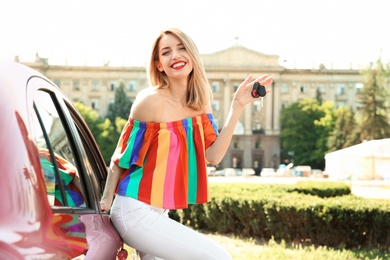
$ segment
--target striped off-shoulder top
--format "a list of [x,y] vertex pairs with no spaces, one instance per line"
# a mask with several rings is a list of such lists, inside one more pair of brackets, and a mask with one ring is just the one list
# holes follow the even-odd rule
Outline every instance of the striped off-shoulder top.
[[218,135],[218,130],[211,114],[205,114],[198,116],[167,123],[142,122],[130,118],[124,127],[112,160],[120,167],[126,169],[121,177],[116,190],[117,194],[131,197],[154,206],[166,209],[175,209],[186,208],[190,204],[197,204],[209,202],[209,196],[205,154],[206,149],[214,142]]

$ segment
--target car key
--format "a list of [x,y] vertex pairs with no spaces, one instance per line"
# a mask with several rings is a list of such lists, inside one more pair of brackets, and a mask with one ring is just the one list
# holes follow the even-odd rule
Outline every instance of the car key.
[[261,107],[263,107],[263,98],[266,94],[266,91],[265,86],[261,85],[259,82],[255,82],[252,87],[252,89],[251,93],[254,98],[258,98],[261,97]]

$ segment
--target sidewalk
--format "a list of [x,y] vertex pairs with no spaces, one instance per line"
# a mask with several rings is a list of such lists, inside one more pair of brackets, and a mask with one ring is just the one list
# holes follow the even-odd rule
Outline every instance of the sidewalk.
[[390,199],[390,181],[386,180],[387,181],[381,180],[354,180],[346,182],[346,183],[351,185],[351,189],[352,193],[353,194],[357,196],[369,198],[386,199]]

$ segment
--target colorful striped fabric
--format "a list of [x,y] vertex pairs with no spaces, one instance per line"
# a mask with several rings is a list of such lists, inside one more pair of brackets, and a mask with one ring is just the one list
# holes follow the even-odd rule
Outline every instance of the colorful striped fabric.
[[[76,207],[80,206],[84,203],[84,199],[80,191],[72,183],[75,173],[72,168],[68,169],[63,166],[71,164],[61,164],[61,162],[65,160],[56,156],[60,177],[62,181],[65,188],[65,193],[67,202],[69,207]],[[54,166],[51,162],[45,158],[40,157],[40,162],[43,170],[47,192],[50,195],[54,195],[55,201],[54,205],[59,206],[64,206],[63,200],[58,181],[55,175],[55,171]]]
[[120,195],[129,196],[154,206],[166,209],[175,209],[186,208],[190,204],[197,204],[209,202],[208,184],[206,168],[205,151],[215,140],[219,133],[211,114],[204,114],[195,117],[167,123],[151,123],[138,121],[130,118],[123,130],[116,149],[112,159],[119,167],[126,169],[122,175],[118,184],[116,192]]

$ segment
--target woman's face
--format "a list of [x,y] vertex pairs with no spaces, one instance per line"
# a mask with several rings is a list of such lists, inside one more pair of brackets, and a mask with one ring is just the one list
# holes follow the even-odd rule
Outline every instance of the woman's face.
[[187,78],[190,73],[193,69],[192,61],[189,54],[180,40],[175,36],[171,34],[168,34],[162,37],[158,45],[158,56],[159,60],[156,63],[157,69],[162,72],[163,70],[169,78],[177,78],[175,79],[183,78]]

